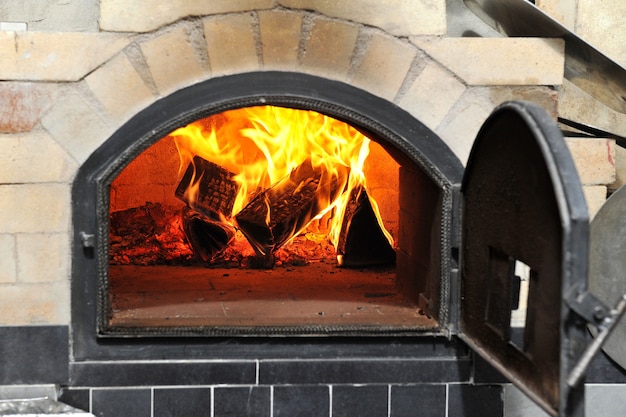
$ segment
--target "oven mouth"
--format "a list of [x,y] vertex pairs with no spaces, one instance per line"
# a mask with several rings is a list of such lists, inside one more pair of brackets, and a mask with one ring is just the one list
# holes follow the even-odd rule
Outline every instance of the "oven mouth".
[[[388,102],[346,84],[297,73],[274,73],[262,72],[236,75],[213,79],[179,91],[157,102],[129,121],[95,152],[81,168],[73,189],[74,225],[79,237],[76,244],[73,278],[73,321],[75,329],[94,334],[97,338],[195,336],[352,336],[410,335],[439,333],[450,319],[450,310],[455,308],[450,292],[450,279],[457,267],[453,247],[456,238],[452,228],[454,210],[454,186],[462,174],[462,166],[439,137],[403,110]],[[426,278],[422,278],[418,289],[410,282],[416,268],[404,267],[406,277],[392,284],[402,291],[412,292],[414,322],[405,318],[385,323],[374,320],[361,322],[346,322],[319,308],[315,320],[261,320],[260,324],[235,324],[211,320],[173,320],[168,312],[155,320],[133,321],[116,320],[111,291],[115,291],[113,268],[110,264],[110,231],[111,185],[123,170],[146,150],[176,129],[201,119],[233,110],[267,105],[291,109],[314,111],[346,123],[364,133],[385,149],[392,158],[411,172],[408,188],[418,183],[435,190],[426,206],[433,214],[421,243],[429,245],[428,258],[437,260],[430,265]],[[363,296],[377,301],[389,293],[365,289]],[[278,309],[285,300],[275,300],[264,306],[261,299],[261,308]],[[133,279],[133,268],[127,268],[130,274],[122,275],[123,280]],[[96,302],[95,306],[85,298],[91,295]],[[189,274],[178,267],[176,274]],[[78,273],[85,274],[83,280],[78,279]],[[358,286],[358,277],[353,285]]]

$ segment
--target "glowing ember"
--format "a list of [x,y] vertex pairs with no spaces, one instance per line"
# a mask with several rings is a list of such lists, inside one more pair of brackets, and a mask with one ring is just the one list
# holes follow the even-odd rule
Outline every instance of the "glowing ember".
[[[242,231],[257,253],[266,256],[305,230],[309,239],[316,242],[328,237],[336,247],[343,225],[343,215],[353,188],[366,188],[363,166],[369,152],[369,139],[350,125],[316,112],[271,106],[257,106],[228,111],[198,121],[172,132],[181,160],[180,176],[188,175],[186,188],[181,191],[182,197],[192,207],[202,206],[198,200],[215,198],[222,201],[214,204],[209,217],[229,224]],[[393,240],[384,228],[375,201],[369,198],[380,226],[392,246]],[[234,195],[231,202],[225,201],[221,193]],[[213,196],[202,190],[201,186],[211,187]],[[210,171],[213,178],[201,178]]]

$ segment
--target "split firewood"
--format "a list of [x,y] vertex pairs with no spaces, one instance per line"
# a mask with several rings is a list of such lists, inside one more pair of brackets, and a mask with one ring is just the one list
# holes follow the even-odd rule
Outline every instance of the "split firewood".
[[187,206],[182,209],[183,228],[186,237],[192,248],[195,255],[204,262],[208,262],[212,260],[224,250],[234,238],[235,234],[235,229],[229,224],[209,218]]
[[[188,166],[175,192],[176,197],[187,203],[192,208],[210,218],[218,220],[223,216],[227,218],[231,216],[234,203],[240,186],[233,179],[235,174],[217,165],[198,156],[194,156],[193,161]],[[195,187],[195,191],[190,191]]]
[[396,255],[395,251],[384,234],[377,219],[368,195],[365,189],[361,187],[357,187],[352,190],[343,218],[342,226],[337,247],[337,256],[339,265],[345,267],[361,267],[391,265],[395,263]]
[[322,167],[313,167],[311,161],[307,160],[294,170],[291,174],[275,184],[270,188],[256,195],[245,208],[234,217],[238,226],[260,257],[264,258],[263,266],[273,262],[272,253],[304,228],[316,216],[329,206],[340,194],[343,190],[349,174],[349,167],[339,166],[337,173],[331,174]]

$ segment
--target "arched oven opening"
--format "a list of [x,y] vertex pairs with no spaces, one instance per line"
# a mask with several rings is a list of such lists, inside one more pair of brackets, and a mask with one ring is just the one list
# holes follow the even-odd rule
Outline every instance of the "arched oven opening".
[[235,75],[210,80],[165,97],[133,118],[97,150],[81,168],[73,189],[75,241],[73,283],[73,322],[75,335],[100,338],[146,336],[402,335],[439,333],[449,325],[451,304],[450,275],[456,273],[453,184],[459,184],[463,169],[457,158],[434,133],[395,105],[346,84],[297,73],[264,72]]

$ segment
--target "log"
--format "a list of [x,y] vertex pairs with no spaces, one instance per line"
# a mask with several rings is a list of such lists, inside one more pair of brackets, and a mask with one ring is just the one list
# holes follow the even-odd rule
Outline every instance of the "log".
[[395,263],[396,257],[395,251],[384,234],[378,221],[366,190],[362,187],[357,187],[352,190],[343,218],[337,248],[337,256],[339,267],[366,267],[391,265]]
[[191,208],[186,206],[182,210],[183,229],[186,237],[193,251],[195,256],[203,262],[209,262],[224,251],[224,250],[235,237],[235,231],[234,227],[226,223],[220,221],[214,220]]
[[338,167],[338,174],[332,174],[320,167],[313,167],[309,159],[293,170],[291,174],[275,184],[270,188],[256,195],[235,217],[237,225],[253,247],[256,253],[265,259],[265,264],[271,261],[271,254],[282,245],[299,232],[316,216],[329,206],[330,202],[336,199],[343,190],[349,174],[349,167]]
[[195,263],[193,252],[186,239],[181,224],[180,211],[178,207],[165,206],[159,203],[148,202],[144,205],[110,213],[110,225],[109,232],[110,247],[109,260],[110,264],[124,265],[128,264],[139,265],[187,265]]
[[[240,186],[233,179],[235,174],[217,165],[198,156],[194,156],[192,163],[189,164],[175,192],[176,197],[188,204],[192,208],[210,218],[218,220],[222,216],[227,218],[231,217],[233,206]],[[198,186],[197,193],[188,193],[189,186]]]

